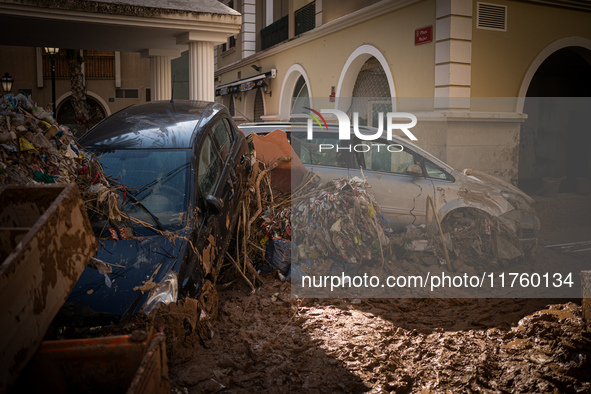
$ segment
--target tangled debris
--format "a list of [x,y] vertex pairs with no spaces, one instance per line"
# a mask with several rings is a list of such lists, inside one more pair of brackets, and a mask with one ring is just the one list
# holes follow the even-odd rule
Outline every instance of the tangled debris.
[[[76,183],[89,215],[96,213],[106,218],[106,222],[111,223],[110,238],[117,239],[125,239],[133,237],[130,222],[157,230],[154,226],[130,216],[120,209],[121,196],[126,194],[126,186],[107,179],[98,158],[80,146],[68,128],[57,123],[50,113],[35,104],[30,97],[20,94],[15,96],[6,94],[0,98],[0,185],[48,183]],[[161,232],[168,237],[170,233]]]
[[372,196],[368,192],[366,183],[363,179],[357,177],[350,179],[336,179],[315,190],[313,195],[309,197],[298,197],[299,201],[294,204],[297,209],[294,216],[294,240],[297,244],[299,257],[304,259],[322,256],[336,256],[350,263],[357,264],[374,259],[384,261],[388,256],[388,248],[389,240],[385,232],[387,224],[386,220],[379,212],[379,207]]
[[78,143],[68,128],[58,124],[51,114],[36,105],[30,98],[22,94],[15,95],[5,95],[0,98],[0,185],[48,183],[76,183],[87,209],[93,211],[104,212],[107,217],[114,220],[121,220],[122,215],[117,206],[118,197],[115,187],[109,183],[96,156],[84,150]]

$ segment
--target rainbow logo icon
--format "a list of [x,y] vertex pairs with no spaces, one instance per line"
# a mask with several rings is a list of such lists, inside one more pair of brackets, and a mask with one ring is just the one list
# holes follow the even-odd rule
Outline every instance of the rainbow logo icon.
[[[321,131],[323,129],[322,125],[323,123],[324,124],[325,130],[328,131],[327,123],[326,122],[323,116],[317,111],[313,109],[308,107],[303,107],[306,109],[312,112],[313,113],[305,113],[308,115],[316,121],[320,127]],[[321,121],[321,119],[322,120],[322,124]]]

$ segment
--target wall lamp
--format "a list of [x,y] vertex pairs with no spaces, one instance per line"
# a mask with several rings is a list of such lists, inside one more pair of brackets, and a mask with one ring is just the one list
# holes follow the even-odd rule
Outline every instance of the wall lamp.
[[2,78],[2,86],[4,93],[9,93],[12,89],[13,84],[14,80],[9,74],[7,71]]
[[46,52],[50,57],[51,65],[51,69],[52,91],[52,104],[53,116],[56,117],[56,109],[55,86],[55,55],[59,52],[59,48],[51,47],[44,47],[44,48]]
[[271,98],[272,96],[272,91],[270,89],[269,85],[265,82],[262,83],[261,89],[263,90],[264,94],[269,94]]

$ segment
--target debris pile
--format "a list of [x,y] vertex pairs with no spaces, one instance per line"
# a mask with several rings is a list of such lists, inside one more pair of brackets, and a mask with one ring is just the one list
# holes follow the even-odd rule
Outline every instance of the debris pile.
[[[445,299],[377,300],[362,300],[359,306],[348,308],[341,304],[300,308],[300,315],[307,315],[302,326],[329,356],[345,364],[350,371],[361,378],[373,391],[402,392],[521,392],[525,393],[558,392],[590,392],[591,385],[589,332],[582,319],[580,306],[570,303],[550,306],[521,318],[513,328],[505,329],[499,321],[519,316],[530,307],[527,300]],[[532,300],[532,306],[540,304],[543,300]]]
[[271,173],[276,163],[287,158],[282,158],[259,173],[246,200],[251,213],[246,232],[247,246],[243,255],[261,273],[277,270],[281,280],[287,281],[291,280],[291,270],[292,254],[296,261],[303,261],[308,265],[313,264],[325,274],[335,262],[358,267],[370,262],[384,263],[392,257],[388,231],[387,220],[381,215],[379,207],[369,192],[367,183],[359,177],[348,179],[342,178],[321,185],[317,176],[311,172],[307,172],[297,188],[291,193],[283,193],[272,187]]
[[88,159],[77,144],[69,130],[65,127],[58,125],[51,115],[42,108],[35,106],[31,99],[20,93],[16,96],[3,96],[0,105],[0,149],[1,163],[0,183],[4,185],[9,184],[52,183],[75,182],[79,174],[84,174],[92,170],[89,166]]
[[385,232],[387,221],[379,212],[379,207],[367,189],[367,183],[359,177],[348,179],[336,179],[315,190],[311,196],[300,196],[293,204],[296,210],[294,217],[294,240],[297,244],[298,256],[303,259],[314,258],[321,256],[329,256],[355,264],[361,264],[365,261],[376,260],[384,261],[389,255],[389,240]]
[[118,207],[119,197],[115,187],[108,182],[96,156],[84,150],[77,142],[68,128],[60,124],[44,109],[35,105],[31,98],[21,94],[17,95],[5,95],[0,98],[0,185],[48,183],[76,183],[88,210],[102,213],[112,220],[121,220],[122,215]]
[[495,267],[504,267],[514,262],[518,262],[526,253],[521,242],[512,230],[503,225],[503,222],[480,211],[467,209],[450,213],[441,224],[441,234],[435,225],[428,228],[423,224],[419,226],[408,225],[405,232],[391,235],[390,239],[394,246],[399,259],[421,262],[424,266],[446,265],[445,251],[447,250],[452,271],[461,272],[472,274]]

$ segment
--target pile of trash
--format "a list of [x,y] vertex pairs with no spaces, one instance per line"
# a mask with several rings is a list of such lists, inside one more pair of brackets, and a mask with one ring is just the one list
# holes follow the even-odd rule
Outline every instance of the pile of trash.
[[368,185],[365,180],[358,177],[347,179],[343,178],[332,181],[315,190],[313,194],[294,198],[292,204],[295,210],[294,215],[294,241],[297,245],[298,257],[304,259],[312,259],[322,256],[343,260],[358,265],[371,260],[385,261],[389,256],[389,239],[386,234],[387,228],[387,221],[379,211],[379,207],[367,189]]
[[118,195],[115,188],[108,182],[97,158],[79,145],[68,128],[58,124],[51,114],[34,103],[31,98],[21,94],[15,95],[5,95],[0,97],[0,186],[45,183],[76,183],[79,189],[87,209],[94,211],[102,212],[111,219],[119,220],[122,216],[117,205]]

